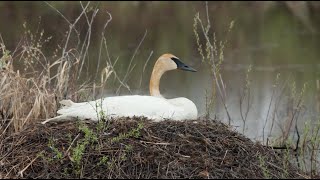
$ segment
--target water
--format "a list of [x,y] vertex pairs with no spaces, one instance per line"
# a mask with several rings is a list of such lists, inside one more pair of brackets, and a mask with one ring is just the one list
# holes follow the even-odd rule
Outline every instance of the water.
[[[227,88],[227,98],[226,103],[232,119],[231,124],[240,132],[255,140],[265,141],[268,134],[275,137],[281,133],[280,127],[287,123],[293,111],[294,105],[290,100],[290,94],[294,82],[298,94],[301,90],[305,82],[309,84],[304,96],[303,107],[298,119],[299,128],[302,128],[305,121],[315,122],[318,118],[318,107],[316,81],[319,77],[319,59],[320,55],[319,46],[319,31],[312,32],[281,3],[275,2],[270,6],[266,3],[235,2],[208,2],[209,8],[210,20],[218,40],[225,40],[230,21],[235,19],[235,25],[228,37],[228,42],[224,51],[225,59],[222,65],[222,76]],[[100,44],[100,36],[102,27],[108,18],[107,9],[112,15],[112,20],[105,31],[109,50],[112,61],[119,59],[115,67],[120,77],[124,77],[131,58],[145,33],[145,38],[137,52],[133,61],[135,68],[129,77],[128,82],[131,88],[131,93],[122,87],[120,94],[149,94],[148,85],[151,72],[156,59],[162,54],[170,52],[199,71],[195,73],[179,71],[169,72],[162,77],[160,90],[166,98],[181,97],[187,97],[195,103],[201,116],[206,115],[206,91],[210,92],[212,87],[212,79],[206,64],[201,62],[201,57],[198,52],[193,29],[193,19],[197,11],[205,23],[205,2],[100,2],[91,4],[100,6],[100,11],[93,25],[93,32],[88,69],[90,74],[96,74],[98,48]],[[17,45],[24,30],[22,24],[26,21],[29,28],[34,31],[39,27],[44,29],[45,35],[54,37],[47,45],[48,53],[52,52],[62,40],[65,33],[68,29],[67,23],[59,14],[44,2],[23,3],[19,2],[0,2],[0,23],[7,26],[0,26],[0,31],[8,49],[13,50]],[[248,75],[251,82],[250,90],[251,94],[250,108],[244,129],[239,107],[240,95],[245,84],[246,72],[250,65],[252,65],[252,72]],[[68,19],[72,22],[81,11],[79,3],[65,2],[50,3],[59,10]],[[212,118],[216,117],[222,121],[228,123],[228,119],[220,100],[217,99],[215,109],[210,113]],[[279,83],[284,86],[283,92],[280,86],[276,89],[271,107],[269,106],[277,73],[280,73]],[[111,81],[108,85],[108,95],[115,95],[119,84]],[[84,37],[86,28],[85,22],[81,22],[77,27],[81,30],[81,36]],[[140,85],[141,74],[145,63],[151,53],[152,54],[145,71]],[[273,113],[275,117],[274,129],[270,132]],[[314,22],[314,28],[319,29],[318,24]],[[275,103],[277,103],[276,114],[274,110]],[[106,59],[106,54],[103,54],[102,60]],[[265,132],[263,129],[266,118]],[[104,65],[103,60],[100,67]],[[291,132],[295,132],[292,127]]]

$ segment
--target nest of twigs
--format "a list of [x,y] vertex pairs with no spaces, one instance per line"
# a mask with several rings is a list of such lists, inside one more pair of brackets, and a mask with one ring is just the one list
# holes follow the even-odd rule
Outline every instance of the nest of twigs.
[[213,120],[180,121],[171,121],[153,122],[143,118],[125,119],[110,120],[106,124],[70,122],[56,123],[43,125],[35,124],[28,126],[25,130],[0,139],[0,178],[303,178],[297,169],[284,161],[283,157],[270,148],[255,143],[221,123]]

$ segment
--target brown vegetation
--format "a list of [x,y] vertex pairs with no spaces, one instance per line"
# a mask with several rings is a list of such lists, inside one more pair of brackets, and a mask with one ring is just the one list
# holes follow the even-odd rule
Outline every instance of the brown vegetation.
[[[86,125],[72,122],[66,123],[42,125],[38,124],[32,124],[22,131],[0,139],[0,166],[2,178],[109,178],[305,178],[302,174],[288,162],[284,161],[283,156],[279,155],[273,150],[252,141],[221,123],[213,120],[193,120],[181,122],[173,121],[153,122],[142,118],[127,119],[110,120],[104,127],[99,124],[90,124]],[[76,160],[78,156],[81,145],[85,145],[79,160]]]

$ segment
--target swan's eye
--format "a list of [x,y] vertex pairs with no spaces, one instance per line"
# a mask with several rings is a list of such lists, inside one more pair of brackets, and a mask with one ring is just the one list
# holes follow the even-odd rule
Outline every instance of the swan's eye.
[[172,57],[170,58],[174,61],[179,60],[178,58]]

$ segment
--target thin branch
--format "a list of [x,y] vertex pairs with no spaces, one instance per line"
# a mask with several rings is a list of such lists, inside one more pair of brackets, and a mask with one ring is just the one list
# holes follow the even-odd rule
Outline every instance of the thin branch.
[[145,69],[153,53],[153,51],[151,51],[149,56],[147,60],[144,65],[143,70],[141,74],[141,75],[139,86],[139,90],[141,88],[143,76],[144,75]]
[[[135,50],[135,51],[132,57],[131,58],[127,71],[127,72],[124,77],[122,81],[123,82],[125,83],[127,80],[127,78],[129,74],[129,70],[131,67],[133,60],[134,59],[137,52],[145,38],[147,34],[147,30],[146,30],[143,36],[136,49]],[[120,90],[123,85],[121,83],[117,90],[117,94],[119,94]],[[129,88],[128,90],[131,92]]]
[[111,14],[107,11],[106,10],[107,14],[108,12],[109,18],[107,21],[104,25],[101,35],[102,38],[101,39],[99,51],[99,55],[96,69],[97,69],[94,80],[95,81],[97,77],[99,67],[101,60],[101,56],[102,52],[103,42],[105,39],[105,31],[109,23],[111,22],[112,18]]

